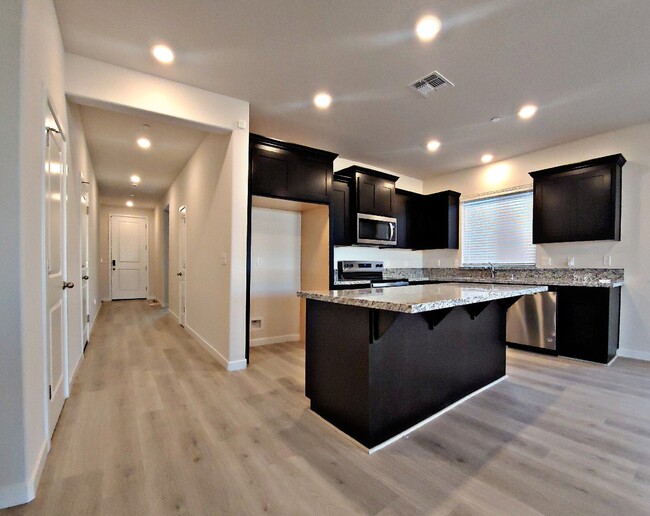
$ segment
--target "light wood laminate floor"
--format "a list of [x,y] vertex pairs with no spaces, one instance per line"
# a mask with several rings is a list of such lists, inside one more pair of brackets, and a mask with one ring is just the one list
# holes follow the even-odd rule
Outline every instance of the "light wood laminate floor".
[[333,431],[309,411],[304,392],[304,348],[299,342],[252,348],[250,368],[228,374],[161,310],[139,301],[105,303],[96,325],[94,334],[55,433],[35,502],[5,512],[9,514],[103,515],[228,514],[504,514],[629,515],[650,514],[650,364],[620,358],[609,367],[508,350],[509,378],[371,457]]

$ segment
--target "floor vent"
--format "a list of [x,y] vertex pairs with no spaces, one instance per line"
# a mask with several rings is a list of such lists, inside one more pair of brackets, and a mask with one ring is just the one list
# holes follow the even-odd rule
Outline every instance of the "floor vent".
[[426,98],[431,92],[445,88],[449,86],[454,86],[454,84],[439,73],[439,72],[435,71],[409,85],[412,88]]

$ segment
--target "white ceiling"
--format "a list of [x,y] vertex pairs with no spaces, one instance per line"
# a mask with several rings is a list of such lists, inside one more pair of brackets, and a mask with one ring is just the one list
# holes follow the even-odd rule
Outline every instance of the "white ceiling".
[[[342,156],[420,178],[477,165],[481,154],[489,152],[501,159],[583,137],[650,120],[650,36],[650,2],[646,0],[322,0],[248,0],[226,1],[188,0],[54,0],[67,51],[250,101],[253,132],[337,152]],[[457,85],[423,99],[406,85],[436,69]],[[412,31],[418,17],[427,12],[439,16],[443,30],[431,44],[417,42]],[[176,52],[176,62],[170,66],[155,63],[148,51],[154,42],[168,42]],[[335,101],[328,112],[316,111],[310,100],[318,90],[329,90]],[[534,119],[523,123],[514,115],[520,106],[531,101],[541,108]],[[423,146],[430,137],[439,139],[443,145],[436,154],[428,154]],[[502,116],[498,124],[489,123],[491,116]]]
[[[167,124],[140,116],[129,115],[86,106],[80,106],[82,121],[103,204],[114,203],[122,205],[131,198],[136,207],[153,207],[169,188],[174,180],[205,137],[207,133],[180,125]],[[137,145],[136,140],[145,133],[152,143],[150,149],[144,150]],[[130,175],[137,175],[142,179],[137,188],[131,187]],[[148,124],[151,128],[145,129],[143,124]]]

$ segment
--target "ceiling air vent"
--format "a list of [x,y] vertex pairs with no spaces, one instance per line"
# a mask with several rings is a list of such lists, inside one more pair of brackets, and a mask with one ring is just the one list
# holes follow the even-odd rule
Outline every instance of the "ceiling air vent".
[[435,71],[409,85],[423,96],[427,97],[431,92],[442,89],[449,86],[454,86],[454,84],[448,80],[438,72]]

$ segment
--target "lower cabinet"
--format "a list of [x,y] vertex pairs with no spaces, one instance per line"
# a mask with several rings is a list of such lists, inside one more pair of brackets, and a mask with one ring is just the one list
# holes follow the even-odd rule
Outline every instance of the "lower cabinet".
[[561,356],[602,363],[607,363],[616,356],[619,340],[621,288],[579,287],[557,287],[557,353]]

